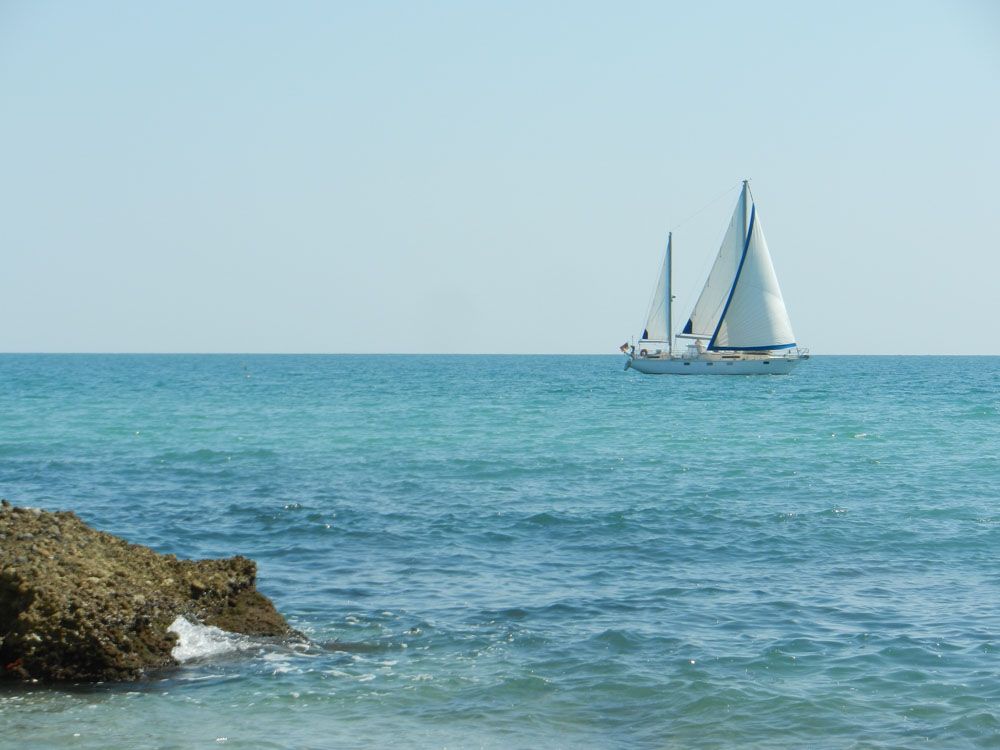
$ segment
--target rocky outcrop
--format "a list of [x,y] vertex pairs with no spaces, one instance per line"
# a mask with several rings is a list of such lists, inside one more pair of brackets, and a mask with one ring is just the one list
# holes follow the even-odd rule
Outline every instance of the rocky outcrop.
[[179,560],[88,527],[72,512],[51,512],[12,506],[4,500],[0,506],[0,678],[52,681],[132,680],[148,669],[175,664],[170,652],[177,638],[166,630],[177,616],[239,634],[283,637],[293,632],[268,599],[255,590],[256,564],[242,556],[216,560]]

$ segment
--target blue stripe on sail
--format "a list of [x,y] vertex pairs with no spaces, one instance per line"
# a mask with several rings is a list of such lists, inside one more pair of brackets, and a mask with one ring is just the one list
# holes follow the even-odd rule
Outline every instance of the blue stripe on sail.
[[692,332],[692,321],[693,320],[689,319],[686,324],[682,332],[682,333],[687,334],[691,334]]
[[750,240],[752,235],[755,219],[755,204],[752,204],[751,211],[751,215],[747,235],[738,268],[724,308],[708,346],[708,350],[717,350],[715,343],[719,332],[734,295],[747,254]]

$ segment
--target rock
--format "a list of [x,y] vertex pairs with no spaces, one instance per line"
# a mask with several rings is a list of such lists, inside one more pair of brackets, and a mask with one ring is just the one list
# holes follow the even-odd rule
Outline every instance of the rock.
[[129,680],[141,676],[145,670],[176,664],[170,653],[177,637],[166,629],[177,616],[237,633],[262,636],[287,636],[295,634],[269,600],[255,589],[256,564],[245,557],[199,561],[181,560],[90,528],[71,512],[29,511],[0,502],[0,646],[0,678],[51,681]]

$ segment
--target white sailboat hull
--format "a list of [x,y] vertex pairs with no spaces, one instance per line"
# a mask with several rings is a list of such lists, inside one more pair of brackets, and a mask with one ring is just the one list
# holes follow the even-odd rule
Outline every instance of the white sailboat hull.
[[723,357],[718,356],[645,358],[628,356],[625,369],[633,369],[646,374],[705,375],[769,375],[787,374],[809,355],[796,355],[781,356]]

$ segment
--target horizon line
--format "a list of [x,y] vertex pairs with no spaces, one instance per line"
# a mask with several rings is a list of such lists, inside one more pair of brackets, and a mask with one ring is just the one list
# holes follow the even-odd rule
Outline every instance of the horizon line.
[[[474,356],[487,357],[515,356],[520,357],[566,357],[599,356],[617,357],[622,355],[617,352],[565,352],[561,353],[543,352],[386,352],[338,351],[334,352],[308,351],[283,352],[277,351],[96,351],[1,351],[0,356],[366,356],[389,357],[431,356],[450,357]],[[840,356],[892,357],[995,357],[1000,355],[993,353],[979,353],[973,354],[949,352],[901,353],[885,352],[876,354],[851,352],[829,352],[817,354],[810,352],[810,357]]]

